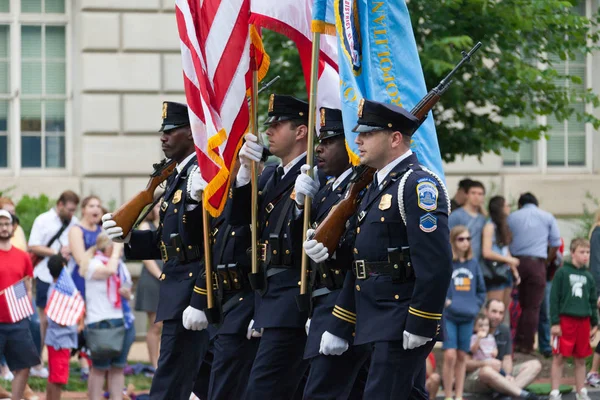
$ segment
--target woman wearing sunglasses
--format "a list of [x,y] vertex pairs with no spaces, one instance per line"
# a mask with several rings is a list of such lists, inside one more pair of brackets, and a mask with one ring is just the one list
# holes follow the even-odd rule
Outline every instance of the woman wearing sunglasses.
[[470,342],[475,318],[479,312],[485,300],[486,290],[482,274],[477,260],[473,256],[470,233],[467,227],[463,225],[458,225],[450,230],[450,238],[453,255],[453,270],[451,282],[448,291],[443,321],[444,327],[444,337],[443,346],[444,352],[443,375],[443,383],[446,399],[452,399],[452,389],[454,384],[456,400],[462,399],[466,370],[466,357],[470,349]]

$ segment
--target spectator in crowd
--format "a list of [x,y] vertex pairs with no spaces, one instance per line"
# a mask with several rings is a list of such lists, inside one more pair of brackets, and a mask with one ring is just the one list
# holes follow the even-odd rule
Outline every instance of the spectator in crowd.
[[451,283],[448,291],[444,316],[444,339],[443,344],[444,354],[443,373],[444,389],[446,398],[452,398],[453,381],[455,389],[455,395],[457,399],[462,398],[466,371],[466,360],[469,349],[469,342],[473,329],[473,322],[484,302],[486,290],[479,265],[472,255],[469,231],[463,224],[453,227],[450,233],[450,239],[453,255],[453,270]]
[[[155,322],[158,304],[160,277],[162,273],[163,260],[143,260],[143,267],[137,286],[135,299],[135,311],[146,312],[149,326],[146,337],[146,340],[150,362],[153,368],[156,369],[159,355],[159,347],[162,322]],[[159,223],[159,211],[161,202],[159,201],[154,208],[140,225],[139,229],[156,231]]]
[[498,350],[494,336],[490,332],[490,322],[488,318],[484,313],[477,316],[475,323],[475,333],[472,334],[470,341],[470,351],[474,360],[480,361],[484,361],[497,358]]
[[[41,342],[43,345],[47,324],[47,319],[44,311],[47,301],[47,293],[52,280],[47,264],[49,257],[58,253],[68,260],[70,256],[68,237],[68,232],[71,227],[77,224],[78,220],[74,215],[79,203],[79,197],[73,191],[67,190],[60,195],[55,207],[37,217],[34,221],[29,240],[29,249],[39,257],[44,258],[34,267],[34,274],[36,285],[36,299],[35,303],[38,308],[40,323]],[[44,368],[32,369],[32,375],[47,378],[49,372]]]
[[473,181],[469,178],[465,178],[459,182],[457,190],[454,197],[451,200],[451,212],[463,206],[467,199],[467,195],[469,187]]
[[[48,354],[49,375],[46,390],[46,400],[61,400],[62,387],[67,384],[69,376],[69,365],[71,350],[77,348],[78,332],[84,326],[76,324],[71,326],[60,325],[48,317],[48,326],[45,338]],[[48,267],[53,280],[49,290],[48,297],[50,299],[52,292],[55,288],[59,277],[65,266],[65,260],[59,255],[52,255],[48,261]]]
[[[5,357],[9,368],[14,374],[12,382],[12,400],[19,400],[24,398],[24,392],[30,372],[30,368],[40,363],[40,357],[33,342],[27,318],[14,323],[9,317],[8,308],[0,313],[0,355]],[[24,279],[28,294],[31,299],[31,279],[33,275],[33,269],[31,261],[27,253],[13,246],[10,241],[13,232],[12,217],[8,211],[0,209],[0,292]],[[31,398],[29,394],[25,398]]]
[[[77,288],[85,299],[85,279],[80,273],[80,266],[84,263],[88,262],[93,257],[93,253],[89,255],[91,248],[95,246],[97,237],[102,231],[100,224],[102,213],[102,209],[101,200],[96,196],[88,196],[81,201],[81,219],[78,224],[71,227],[69,231],[69,246],[72,256],[72,278]],[[84,350],[85,344],[85,337],[80,333],[79,337],[77,350],[80,363],[81,375],[81,380],[87,380],[89,373],[89,362]]]
[[113,242],[103,233],[98,236],[96,243],[97,252],[94,258],[81,271],[86,280],[86,328],[101,328],[125,326],[126,330],[121,353],[116,357],[108,359],[104,358],[97,359],[92,352],[92,367],[88,385],[88,397],[92,400],[101,400],[105,376],[108,375],[108,388],[111,399],[123,399],[124,375],[123,370],[126,364],[129,350],[135,338],[135,330],[133,326],[131,313],[123,312],[126,303],[122,297],[126,299],[131,299],[130,284],[120,286],[121,276],[127,281],[128,273],[124,264],[121,260],[121,254],[123,250],[123,244]]
[[510,213],[510,207],[506,201],[502,196],[495,196],[490,199],[488,207],[489,217],[483,230],[482,241],[482,255],[483,259],[497,262],[500,265],[504,264],[508,265],[511,269],[504,275],[505,281],[500,283],[492,282],[486,282],[487,294],[487,299],[495,299],[503,302],[507,310],[511,300],[511,294],[513,283],[517,285],[520,283],[519,273],[517,268],[520,262],[516,257],[511,256],[509,248],[512,238],[511,232],[507,222],[507,218]]
[[23,251],[27,251],[27,241],[25,233],[16,217],[16,209],[15,205],[11,199],[6,197],[0,197],[0,209],[6,210],[12,215],[14,228],[13,231],[13,236],[11,239],[11,244],[15,247]]
[[429,395],[429,399],[431,400],[435,399],[439,390],[441,383],[441,379],[440,375],[436,371],[436,361],[434,353],[430,352],[426,360],[426,382],[425,386],[427,391]]
[[[589,236],[590,244],[590,258],[589,267],[594,279],[597,292],[596,295],[598,299],[598,307],[600,307],[600,211],[599,209],[595,216],[595,220],[590,230]],[[600,374],[598,374],[600,367],[600,341],[596,347],[594,352],[592,366],[590,371],[587,376],[586,382],[593,387],[600,387]]]
[[527,354],[533,351],[535,334],[538,328],[540,309],[545,295],[546,275],[548,260],[553,259],[561,242],[557,222],[553,215],[538,208],[538,202],[535,196],[529,192],[520,196],[518,203],[519,209],[511,214],[508,218],[509,227],[513,237],[510,246],[510,253],[520,260],[518,268],[521,279],[519,287],[519,300],[521,312],[515,339],[515,350]]
[[551,294],[550,308],[551,314],[551,334],[555,341],[553,348],[554,356],[551,373],[552,379],[552,390],[550,394],[550,400],[561,400],[559,389],[562,378],[564,357],[573,357],[575,366],[575,376],[576,396],[577,400],[590,400],[585,387],[586,369],[586,358],[592,354],[590,342],[596,335],[598,327],[597,293],[593,277],[586,267],[589,262],[590,252],[590,244],[587,239],[575,238],[570,244],[571,262],[567,262],[555,273]]
[[478,262],[481,257],[481,244],[483,228],[486,222],[486,218],[483,214],[483,210],[482,206],[484,201],[485,191],[484,185],[478,181],[472,181],[468,189],[466,202],[463,206],[452,212],[449,218],[449,225],[450,229],[458,225],[465,225],[469,231],[471,236],[471,243],[473,254],[473,258]]
[[550,330],[550,295],[552,286],[552,282],[555,272],[563,265],[564,241],[561,237],[561,243],[558,250],[556,251],[554,259],[549,262],[546,277],[546,286],[544,294],[544,298],[541,305],[540,310],[538,326],[538,348],[540,353],[546,358],[552,357],[552,352]]
[[492,299],[486,302],[485,313],[490,322],[490,331],[494,336],[498,350],[497,358],[483,361],[468,359],[467,364],[467,376],[465,384],[465,391],[469,393],[488,393],[495,392],[501,395],[529,399],[540,399],[536,395],[523,389],[533,382],[541,371],[541,363],[535,359],[519,364],[513,365],[512,350],[512,344],[509,327],[503,324],[505,309],[504,302]]

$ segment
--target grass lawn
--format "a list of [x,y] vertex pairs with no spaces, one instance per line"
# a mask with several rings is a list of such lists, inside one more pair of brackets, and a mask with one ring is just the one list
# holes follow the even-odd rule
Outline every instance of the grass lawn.
[[[64,389],[65,391],[76,392],[87,392],[87,382],[81,381],[79,371],[80,371],[79,366],[76,362],[70,363],[70,371],[69,380]],[[136,392],[144,391],[148,391],[151,385],[152,379],[144,376],[145,375],[131,375],[125,377],[125,384],[126,388],[130,384],[134,384]],[[42,378],[30,377],[28,383],[35,392],[45,392],[47,380]],[[0,384],[4,387],[8,389],[10,388],[10,382],[0,379]]]

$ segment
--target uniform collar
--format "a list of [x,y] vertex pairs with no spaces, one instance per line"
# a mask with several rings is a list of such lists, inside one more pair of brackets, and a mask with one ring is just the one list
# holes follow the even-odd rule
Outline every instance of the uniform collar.
[[333,183],[332,186],[332,190],[336,190],[339,185],[343,182],[345,178],[349,176],[352,171],[352,168],[350,168],[345,171],[338,177],[336,179]]
[[409,149],[409,150],[396,159],[391,162],[381,169],[376,172],[377,176],[377,181],[380,185],[381,184],[390,172],[401,162],[413,154],[412,150]]
[[177,173],[180,174],[181,172],[189,162],[192,158],[196,156],[196,154],[197,153],[193,152],[185,158],[182,162],[177,164],[176,167]]
[[301,160],[306,157],[307,152],[303,152],[303,153],[294,159],[284,166],[281,163],[280,166],[283,166],[283,170],[284,172],[282,176],[280,177],[282,178]]

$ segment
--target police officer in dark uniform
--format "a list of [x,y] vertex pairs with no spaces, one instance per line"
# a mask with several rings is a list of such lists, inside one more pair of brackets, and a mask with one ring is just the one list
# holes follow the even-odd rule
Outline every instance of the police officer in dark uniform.
[[[304,327],[308,314],[297,310],[296,296],[299,292],[300,271],[304,233],[302,219],[294,219],[294,184],[302,165],[306,163],[308,123],[308,104],[291,96],[271,95],[266,126],[270,152],[282,160],[278,168],[266,167],[259,178],[258,225],[258,235],[262,252],[262,269],[266,281],[254,283],[254,288],[262,284],[263,289],[257,292],[252,328],[258,333],[262,332],[259,348],[250,374],[246,399],[289,399],[295,391],[308,365],[302,357],[306,339]],[[230,223],[236,226],[249,224],[251,215],[251,194],[250,175],[251,161],[260,162],[263,155],[263,147],[257,144],[256,135],[248,134],[239,154],[241,166],[231,193]],[[313,194],[319,189],[316,182]]]
[[[304,357],[310,361],[310,370],[304,393],[304,399],[344,399],[348,398],[360,369],[368,357],[368,352],[365,346],[352,346],[342,353],[331,347],[331,340],[338,336],[345,339],[345,350],[352,341],[356,319],[353,297],[341,301],[345,304],[336,305],[345,277],[350,271],[353,259],[352,248],[348,243],[353,244],[352,238],[346,237],[335,251],[335,258],[330,258],[325,254],[311,263],[312,310],[311,317],[307,323],[308,337]],[[315,151],[318,169],[331,178],[312,200],[311,218],[314,226],[318,225],[341,199],[350,181],[352,170],[345,144],[342,114],[340,110],[322,107],[320,111],[321,128],[318,137],[320,142]],[[301,174],[296,181],[296,201],[300,200],[298,194],[309,195],[302,190],[306,185],[304,181],[312,179],[305,174]],[[316,254],[318,249],[306,247],[307,253]],[[318,243],[313,240],[308,245]],[[302,200],[298,206],[304,206]],[[309,237],[313,231],[308,231]]]
[[109,214],[103,215],[103,227],[112,240],[125,242],[125,256],[131,260],[138,260],[162,258],[164,265],[160,281],[159,301],[156,320],[163,321],[160,354],[150,393],[151,399],[161,400],[166,399],[189,399],[198,370],[208,344],[207,319],[203,311],[206,307],[206,288],[204,270],[202,207],[199,203],[205,186],[198,169],[187,106],[179,103],[163,102],[161,143],[165,156],[178,162],[176,168],[167,181],[160,212],[160,225],[157,231],[135,231],[122,238],[123,231]]
[[354,257],[354,282],[345,286],[344,291],[353,290],[356,301],[356,328],[355,345],[368,344],[372,346],[371,362],[364,397],[376,399],[428,399],[425,387],[425,360],[439,333],[441,316],[452,271],[448,228],[449,196],[441,179],[421,165],[410,149],[410,138],[419,125],[418,119],[402,108],[394,105],[362,100],[359,109],[358,124],[353,131],[360,133],[356,140],[360,153],[361,163],[377,169],[372,183],[366,191],[358,209]]

